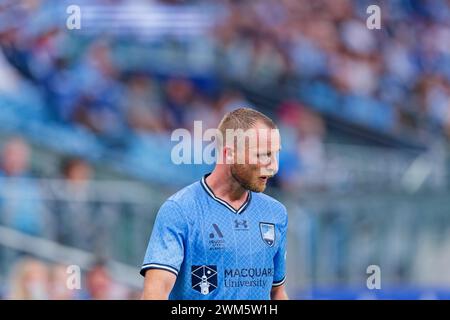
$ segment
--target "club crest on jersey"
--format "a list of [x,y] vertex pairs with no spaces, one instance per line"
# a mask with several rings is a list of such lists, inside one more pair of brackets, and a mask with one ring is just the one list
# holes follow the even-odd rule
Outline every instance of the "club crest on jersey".
[[204,295],[208,294],[217,288],[217,266],[213,265],[206,265],[196,266],[192,265],[191,268],[191,274],[192,288],[197,291]]
[[260,222],[260,228],[261,236],[263,240],[267,245],[271,247],[274,245],[275,239],[275,225],[271,223],[268,223]]

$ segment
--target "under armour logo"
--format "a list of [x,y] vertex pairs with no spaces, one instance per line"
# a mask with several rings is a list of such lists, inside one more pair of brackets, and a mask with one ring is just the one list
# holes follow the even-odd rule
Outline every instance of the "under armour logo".
[[235,221],[234,219],[235,224],[235,228],[237,229],[241,228],[246,229],[248,228],[247,221],[248,220],[242,220],[240,221],[236,219]]

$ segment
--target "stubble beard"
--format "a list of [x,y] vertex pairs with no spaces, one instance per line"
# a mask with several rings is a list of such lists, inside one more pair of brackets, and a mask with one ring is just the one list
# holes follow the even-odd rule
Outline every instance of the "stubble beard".
[[253,183],[251,181],[247,181],[252,177],[249,177],[249,179],[246,179],[247,175],[246,174],[248,171],[240,167],[233,165],[231,167],[231,174],[234,180],[240,184],[242,188],[243,188],[250,191],[259,193],[264,191],[267,185],[263,184]]

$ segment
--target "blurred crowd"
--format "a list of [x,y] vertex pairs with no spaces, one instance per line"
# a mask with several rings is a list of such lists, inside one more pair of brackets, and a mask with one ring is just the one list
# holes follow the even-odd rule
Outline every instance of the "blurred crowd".
[[[450,50],[447,44],[450,40],[450,30],[447,22],[450,17],[450,5],[448,1],[421,1],[405,0],[376,2],[381,6],[381,30],[369,30],[366,25],[368,1],[330,0],[309,1],[299,0],[233,1],[218,1],[215,10],[218,22],[210,31],[203,44],[211,47],[216,63],[216,73],[226,78],[266,88],[274,88],[288,83],[293,79],[312,81],[319,80],[331,85],[342,94],[372,97],[387,103],[394,109],[397,120],[396,127],[405,125],[420,128],[429,125],[446,133],[450,122],[448,113],[450,97]],[[53,23],[47,20],[62,12],[55,9],[53,1],[27,0],[22,2],[6,1],[0,5],[0,13],[3,22],[0,29],[0,43],[7,58],[21,73],[39,85],[52,109],[51,115],[58,120],[79,123],[98,133],[114,137],[120,137],[128,130],[159,132],[181,127],[190,127],[192,119],[204,119],[214,124],[224,111],[223,100],[229,97],[228,92],[223,92],[220,80],[211,78],[201,83],[192,75],[158,77],[145,67],[149,58],[144,55],[138,63],[141,72],[132,72],[126,64],[119,64],[120,56],[116,44],[124,41],[113,33],[81,40],[70,35],[61,17]],[[164,1],[98,1],[99,5],[167,4],[180,5]],[[192,5],[202,5],[202,1],[194,1]]]
[[[304,95],[315,95],[314,99],[329,99],[328,111],[350,121],[367,121],[363,125],[373,123],[393,134],[407,132],[411,139],[427,137],[430,143],[437,135],[447,137],[450,133],[450,32],[450,1],[443,0],[431,1],[400,0],[375,2],[381,7],[381,30],[369,30],[366,25],[367,8],[374,1],[326,0],[280,0],[248,1],[226,0],[212,3],[205,1],[149,1],[113,0],[79,1],[82,6],[94,3],[101,7],[128,8],[136,4],[153,8],[162,7],[171,15],[171,9],[208,8],[205,12],[213,16],[214,24],[205,26],[205,34],[194,34],[181,37],[153,34],[150,38],[145,27],[122,30],[90,27],[89,32],[67,30],[65,22],[67,1],[24,0],[20,2],[9,0],[0,3],[0,74],[0,93],[11,92],[18,96],[32,96],[21,83],[31,84],[43,101],[46,121],[86,128],[108,146],[125,154],[128,146],[135,146],[134,150],[146,150],[145,144],[129,142],[136,138],[151,135],[168,135],[173,130],[181,127],[192,129],[194,120],[203,120],[203,128],[215,127],[224,113],[238,106],[257,107],[277,119],[286,145],[280,160],[280,174],[276,183],[287,190],[297,187],[310,176],[323,172],[324,144],[327,134],[324,114],[299,93],[302,84],[320,84],[325,91],[311,91],[307,85]],[[248,95],[249,86],[264,96],[262,104]],[[138,153],[141,158],[151,157],[154,150]],[[350,107],[339,100],[335,96],[350,98]],[[269,99],[277,92],[282,92],[282,98]],[[106,10],[97,17],[101,25]]]
[[[232,1],[227,4],[228,17],[218,29],[216,34],[220,47],[226,58],[224,63],[227,69],[236,71],[235,76],[253,82],[283,83],[283,80],[293,77],[310,82],[318,80],[333,86],[341,94],[374,98],[387,104],[393,109],[397,120],[396,127],[407,126],[422,130],[430,128],[447,135],[450,122],[449,112],[450,108],[450,46],[450,29],[448,23],[450,19],[450,1],[417,1],[413,0],[379,1],[322,0],[318,1],[274,0],[270,1]],[[381,9],[381,30],[369,30],[365,24],[369,14],[365,11],[371,4],[378,4]]]
[[128,289],[115,282],[106,264],[101,261],[92,264],[87,271],[77,274],[81,269],[66,265],[46,262],[30,256],[24,256],[17,260],[9,276],[9,281],[2,286],[0,281],[0,299],[29,300],[122,300],[139,299],[140,291]]
[[[48,178],[39,175],[31,169],[31,149],[27,141],[20,137],[11,137],[4,142],[0,156],[0,224],[9,226],[15,229],[30,235],[38,236],[51,233],[53,238],[62,244],[73,244],[61,232],[67,231],[66,226],[68,217],[60,212],[70,211],[60,203],[55,202],[54,207],[55,216],[52,223],[45,213],[47,208],[43,206],[44,192],[42,185],[34,178]],[[55,172],[54,178],[58,178],[64,182],[64,186],[72,198],[80,200],[86,199],[88,183],[91,178],[91,166],[83,159],[69,157],[62,159],[60,173]]]
[[[107,219],[102,218],[102,210],[99,204],[92,203],[90,196],[92,192],[90,186],[94,173],[93,167],[86,161],[77,157],[62,158],[58,169],[51,177],[43,175],[32,166],[32,147],[23,137],[15,136],[3,140],[0,156],[0,227],[19,233],[25,237],[30,236],[48,240],[55,244],[83,250],[96,256],[107,251],[106,247],[100,242],[104,240],[103,225],[109,225],[109,233],[120,234],[121,229],[108,224],[114,213],[109,209]],[[128,285],[116,283],[108,268],[109,257],[97,261],[80,275],[80,288],[72,288],[68,285],[70,274],[68,266],[38,259],[39,255],[50,249],[42,246],[32,251],[38,256],[25,254],[29,248],[25,243],[33,240],[28,239],[8,240],[18,242],[19,248],[8,246],[7,234],[0,243],[0,299],[138,299],[140,294]],[[59,197],[55,197],[39,178],[52,178]],[[116,245],[116,255],[121,249]],[[111,202],[105,205],[111,207]]]
[[[175,6],[213,6],[208,13],[216,15],[217,21],[200,40],[194,36],[179,40],[166,35],[146,41],[138,37],[139,29],[123,36],[112,29],[87,36],[72,33],[65,29],[64,2],[26,0],[21,2],[5,1],[0,4],[0,44],[6,61],[25,78],[36,85],[44,99],[48,118],[61,123],[84,126],[100,137],[111,147],[125,146],[130,137],[136,134],[170,133],[175,128],[191,128],[194,120],[204,120],[204,127],[214,127],[225,112],[239,105],[260,107],[249,102],[239,85],[254,86],[267,95],[280,88],[289,88],[300,83],[322,83],[344,96],[375,99],[384,103],[388,108],[368,108],[366,116],[374,122],[379,121],[393,133],[412,128],[417,135],[433,132],[446,136],[450,131],[450,48],[450,30],[446,22],[450,19],[450,1],[419,1],[405,0],[377,2],[381,8],[381,30],[369,30],[366,26],[368,1],[330,0],[310,1],[306,0],[220,1],[213,4],[195,0],[189,4],[169,1],[94,1],[100,5],[128,6],[133,4]],[[325,134],[322,116],[294,94],[264,110],[280,119],[280,125],[287,128],[293,151],[286,163],[299,163],[289,171],[308,168],[308,155],[314,154],[318,163]],[[189,71],[189,60],[181,54],[175,56],[172,63],[180,63],[177,59],[186,59],[186,68],[181,72],[174,70],[162,74],[149,67],[159,63],[149,58],[153,51],[144,52],[146,47],[163,46],[167,57],[184,47],[176,42],[202,42],[193,54],[202,50],[196,61],[214,61],[212,69],[205,70],[201,76]],[[135,57],[123,49],[132,46],[130,39],[135,39],[144,51]],[[339,115],[341,106],[336,100],[332,106]],[[360,112],[357,107],[344,117]]]

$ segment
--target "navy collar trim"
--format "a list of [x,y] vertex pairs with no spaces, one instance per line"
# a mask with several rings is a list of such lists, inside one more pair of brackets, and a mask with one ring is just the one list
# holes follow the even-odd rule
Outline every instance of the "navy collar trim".
[[223,200],[215,196],[213,192],[207,184],[206,181],[207,176],[209,176],[209,173],[202,177],[201,182],[202,186],[209,196],[219,203],[226,207],[234,213],[237,214],[241,214],[248,206],[250,202],[251,198],[251,191],[248,191],[248,193],[246,201],[242,204],[240,208],[236,210],[237,209],[233,208],[230,204]]

